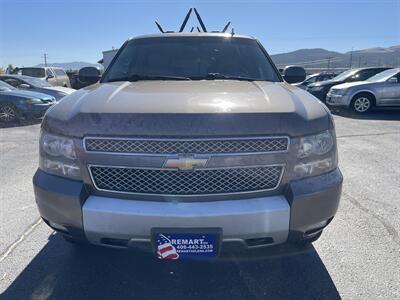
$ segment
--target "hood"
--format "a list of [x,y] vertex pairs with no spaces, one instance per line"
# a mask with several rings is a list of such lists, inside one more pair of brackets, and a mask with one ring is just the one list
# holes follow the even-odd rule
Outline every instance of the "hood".
[[327,80],[323,81],[321,81],[308,85],[308,88],[316,87],[321,86],[331,86],[339,84],[340,84],[344,81]]
[[325,106],[308,93],[302,90],[285,83],[236,81],[230,80],[205,80],[201,81],[151,81],[100,83],[77,91],[65,97],[48,112],[43,122],[43,126],[50,131],[71,136],[82,137],[86,135],[149,136],[209,136],[279,134],[288,134],[294,136],[326,130],[330,125],[329,115]]
[[44,87],[43,89],[51,90],[59,92],[66,94],[68,94],[68,95],[76,91],[75,89],[63,87],[57,86],[53,86],[49,87]]
[[355,81],[357,82],[352,82],[344,83],[337,85],[334,86],[334,89],[347,89],[353,87],[365,85],[369,85],[373,84],[373,82],[361,81]]
[[21,90],[15,89],[17,90],[7,91],[3,91],[2,90],[1,95],[4,95],[15,96],[23,98],[29,98],[48,99],[53,99],[55,98],[51,96],[46,94],[37,92]]

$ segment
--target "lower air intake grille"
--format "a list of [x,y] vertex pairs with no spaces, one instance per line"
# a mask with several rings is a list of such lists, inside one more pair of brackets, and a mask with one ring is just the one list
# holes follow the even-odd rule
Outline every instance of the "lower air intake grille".
[[92,178],[97,189],[105,191],[146,194],[155,195],[203,195],[247,192],[252,191],[271,190],[277,188],[280,182],[283,170],[283,166],[267,166],[245,167],[218,169],[200,169],[192,171],[167,170],[159,169],[147,169],[116,167],[101,166],[90,166],[89,168]]

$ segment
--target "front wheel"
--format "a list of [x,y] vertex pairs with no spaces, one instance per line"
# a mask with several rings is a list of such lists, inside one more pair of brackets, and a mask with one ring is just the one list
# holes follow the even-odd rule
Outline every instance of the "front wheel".
[[18,118],[18,112],[15,106],[11,104],[7,103],[5,104],[1,104],[0,107],[0,121],[7,123],[10,123],[16,121]]
[[367,95],[359,95],[354,98],[351,105],[354,112],[355,111],[357,113],[366,113],[370,111],[373,105],[373,100],[371,96]]

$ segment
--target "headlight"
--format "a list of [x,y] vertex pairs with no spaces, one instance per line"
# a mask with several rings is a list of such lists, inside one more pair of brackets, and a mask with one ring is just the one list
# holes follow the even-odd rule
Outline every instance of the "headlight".
[[25,103],[28,104],[42,104],[43,102],[39,99],[31,98],[33,99],[29,99],[25,100]]
[[330,171],[337,167],[337,152],[335,144],[335,136],[333,132],[329,131],[325,131],[319,134],[300,138],[296,164],[294,167],[294,179],[297,179],[310,176],[314,176],[329,172]]
[[316,92],[320,91],[324,89],[324,86],[313,86],[315,87],[310,87],[309,90],[312,91]]
[[69,138],[53,135],[42,131],[40,139],[40,167],[43,171],[57,175],[66,177],[74,179],[79,179],[81,178],[79,165],[78,167],[77,163],[76,154],[73,140]]
[[340,95],[342,96],[346,94],[348,90],[349,89],[331,89],[330,92],[333,95],[337,95],[341,96]]
[[56,92],[56,94],[58,98],[59,99],[60,99],[67,95],[66,93],[60,92]]
[[334,143],[332,135],[329,130],[325,132],[315,135],[304,137],[300,139],[300,142],[298,154],[298,158],[304,158],[308,157],[312,155],[322,155],[328,153],[332,148]]

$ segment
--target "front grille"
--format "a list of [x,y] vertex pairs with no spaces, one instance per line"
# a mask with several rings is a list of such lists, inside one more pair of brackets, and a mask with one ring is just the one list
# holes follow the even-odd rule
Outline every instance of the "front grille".
[[283,166],[269,166],[243,167],[220,169],[200,169],[192,171],[187,171],[156,169],[146,169],[103,166],[90,166],[89,169],[96,188],[105,191],[146,194],[161,195],[196,195],[219,194],[234,193],[267,190],[275,189],[279,185],[283,170]]
[[233,139],[229,138],[225,139],[193,139],[189,140],[181,139],[168,139],[164,140],[150,139],[120,139],[98,138],[85,138],[85,150],[91,152],[101,152],[135,154],[173,154],[186,153],[207,154],[230,153],[254,153],[279,152],[288,150],[289,140],[287,137],[269,137],[265,138],[241,138]]

